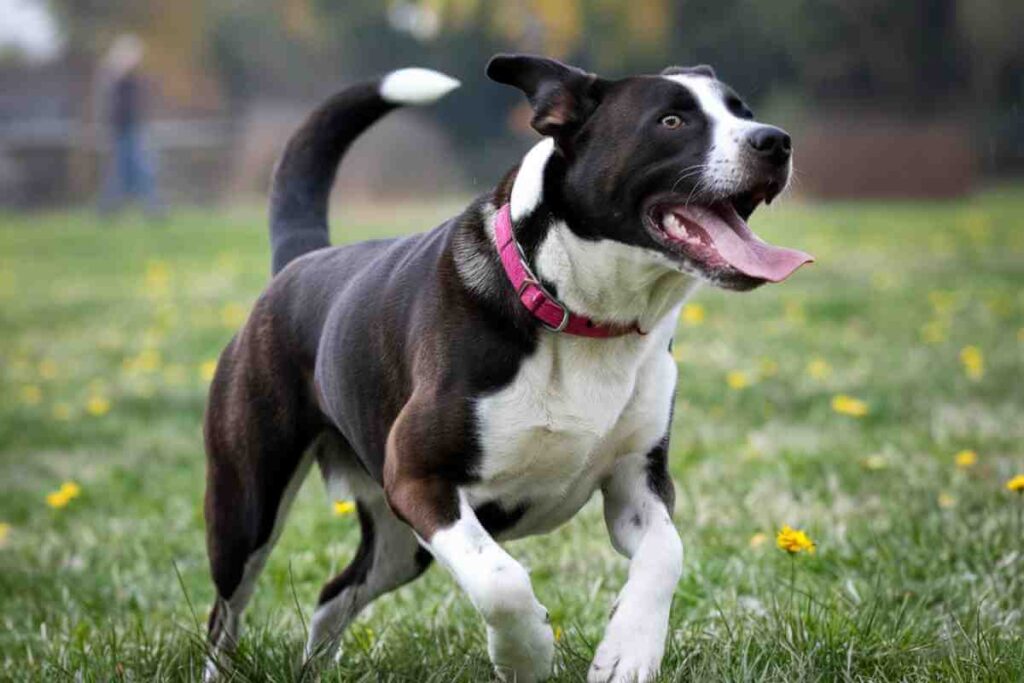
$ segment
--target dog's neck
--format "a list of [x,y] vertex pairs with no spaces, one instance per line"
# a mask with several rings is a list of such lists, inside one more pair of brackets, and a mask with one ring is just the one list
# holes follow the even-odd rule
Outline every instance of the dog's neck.
[[[579,237],[565,221],[555,216],[544,204],[545,172],[555,151],[553,140],[547,138],[530,150],[522,161],[508,195],[516,237],[523,244],[535,273],[571,311],[601,323],[628,325],[635,323],[644,331],[650,330],[699,286],[695,279],[678,271],[660,253],[610,240],[590,240]],[[480,215],[493,246],[495,210],[499,207],[495,206]],[[463,265],[463,275],[476,268]],[[500,189],[496,201],[502,201]]]

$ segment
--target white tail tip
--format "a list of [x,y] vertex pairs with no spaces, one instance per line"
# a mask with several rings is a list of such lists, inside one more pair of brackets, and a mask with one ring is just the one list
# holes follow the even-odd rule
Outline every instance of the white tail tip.
[[380,96],[385,100],[394,104],[407,105],[422,105],[434,102],[458,87],[461,83],[456,79],[434,70],[413,67],[396,70],[386,75],[381,82],[379,90]]

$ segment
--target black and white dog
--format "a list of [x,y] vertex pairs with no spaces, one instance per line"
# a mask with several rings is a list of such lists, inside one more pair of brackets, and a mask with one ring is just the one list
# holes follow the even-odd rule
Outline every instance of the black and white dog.
[[326,206],[337,166],[348,145],[378,118],[400,105],[431,103],[459,85],[452,78],[424,69],[404,69],[338,93],[314,112],[291,139],[275,173],[270,207],[274,278],[222,355],[210,391],[205,427],[208,469],[205,508],[209,559],[218,597],[210,618],[211,676],[221,665],[218,654],[235,643],[242,612],[283,524],[291,500],[315,459],[334,497],[354,496],[363,535],[352,563],[323,587],[312,622],[306,655],[334,652],[344,629],[370,601],[416,578],[436,558],[462,587],[486,623],[490,657],[500,677],[529,682],[550,676],[555,645],[546,611],[534,596],[528,572],[497,542],[548,531],[567,521],[600,489],[612,545],[632,563],[590,670],[590,681],[644,681],[656,674],[664,651],[671,601],[682,567],[682,545],[671,518],[674,496],[668,470],[668,440],[677,372],[670,350],[679,307],[702,282],[740,291],[784,279],[811,257],[760,241],[743,220],[763,201],[770,201],[786,187],[791,168],[790,139],[781,129],[757,123],[743,101],[706,66],[667,69],[661,74],[607,80],[546,58],[499,55],[486,68],[491,79],[522,89],[534,109],[532,124],[544,137],[501,182],[458,215],[427,233],[329,248]]

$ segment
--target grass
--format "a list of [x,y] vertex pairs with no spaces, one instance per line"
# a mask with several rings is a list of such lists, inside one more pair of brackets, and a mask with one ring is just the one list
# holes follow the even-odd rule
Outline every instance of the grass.
[[[754,219],[765,237],[814,252],[819,262],[788,281],[744,296],[705,290],[681,321],[676,350],[682,369],[671,449],[678,495],[675,519],[687,547],[685,575],[676,592],[663,680],[1018,680],[1024,665],[1024,543],[1017,518],[1024,500],[1003,487],[1024,466],[1024,196],[1014,188],[959,202],[780,206]],[[159,226],[130,218],[109,226],[81,213],[0,217],[0,671],[0,680],[192,680],[199,676],[205,615],[211,600],[202,529],[203,456],[199,430],[209,366],[267,280],[268,253],[261,213],[184,211]],[[489,678],[482,623],[442,569],[433,567],[422,580],[376,603],[347,633],[342,661],[323,678],[341,681],[469,681]],[[335,516],[316,476],[307,482],[255,596],[236,670],[236,680],[293,681],[311,608],[320,584],[343,567],[355,549],[358,525],[352,516]],[[628,564],[609,547],[598,504],[552,535],[509,544],[531,571],[537,592],[559,629],[559,680],[582,680]],[[334,222],[338,241],[415,229],[450,212],[450,206],[386,217],[347,213]],[[783,523],[805,529],[817,543],[817,554],[789,557],[774,547],[774,534]],[[837,413],[831,405],[836,394],[864,401],[868,412],[860,417]],[[50,508],[45,497],[70,479],[81,492]],[[976,465],[960,468],[954,454],[975,450]]]

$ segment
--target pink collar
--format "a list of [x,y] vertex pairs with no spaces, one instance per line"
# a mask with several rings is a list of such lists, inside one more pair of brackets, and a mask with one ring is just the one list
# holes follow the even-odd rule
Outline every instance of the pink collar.
[[597,323],[589,318],[572,313],[568,308],[546,290],[530,269],[520,247],[513,234],[510,204],[504,204],[495,219],[495,233],[500,258],[507,276],[524,306],[550,331],[595,338],[608,338],[634,333],[644,334],[637,325],[608,325]]

